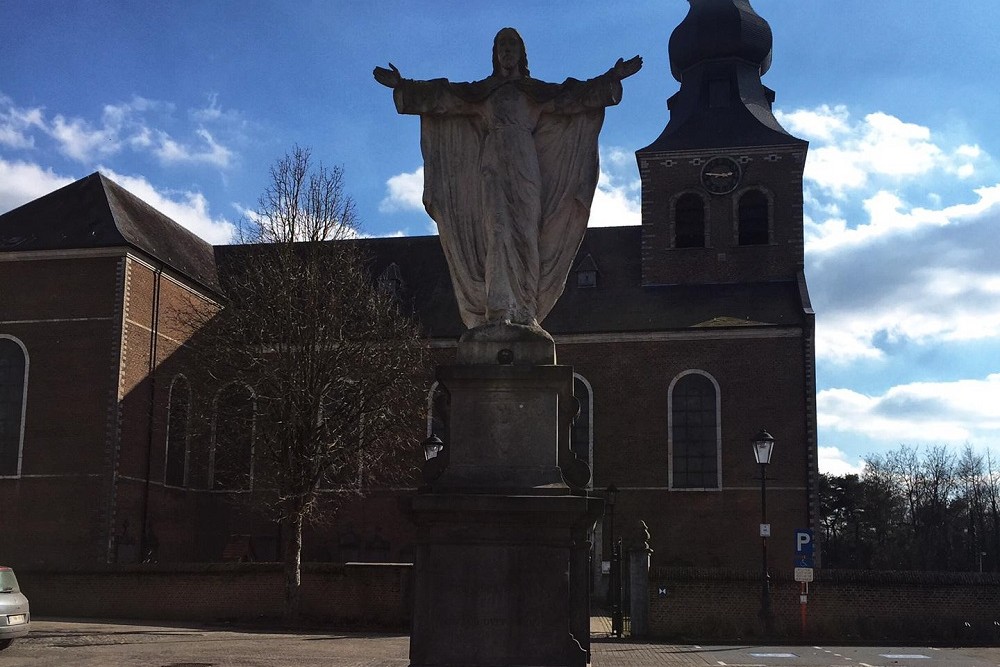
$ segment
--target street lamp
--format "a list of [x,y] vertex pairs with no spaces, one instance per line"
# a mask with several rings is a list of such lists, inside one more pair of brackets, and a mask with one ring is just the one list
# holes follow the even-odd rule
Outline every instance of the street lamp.
[[760,534],[762,542],[762,584],[760,617],[764,621],[766,631],[770,633],[771,614],[770,581],[767,558],[767,538],[771,532],[766,516],[766,467],[770,462],[774,445],[774,439],[764,428],[752,440],[756,463],[760,466],[761,478],[761,515]]
[[609,581],[608,601],[611,608],[612,626],[612,632],[617,637],[621,635],[621,624],[620,591],[621,587],[620,576],[620,556],[614,532],[614,510],[618,493],[617,487],[613,483],[607,487],[605,494],[608,513],[608,530],[610,539],[611,551]]
[[422,447],[426,461],[436,458],[443,449],[444,445],[441,439],[436,434],[432,434],[422,442]]
[[432,434],[421,443],[425,461],[422,470],[424,481],[428,484],[433,484],[443,473],[447,467],[448,463],[448,452],[442,440],[436,434]]

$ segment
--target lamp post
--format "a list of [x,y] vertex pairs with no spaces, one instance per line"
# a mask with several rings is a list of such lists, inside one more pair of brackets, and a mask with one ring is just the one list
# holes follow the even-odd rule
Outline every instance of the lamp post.
[[617,487],[612,483],[606,490],[606,498],[608,521],[608,530],[610,539],[611,551],[609,581],[608,601],[611,608],[612,626],[612,633],[617,637],[621,636],[620,579],[620,556],[614,532],[614,510],[618,493]]
[[754,454],[756,462],[760,467],[761,477],[761,516],[760,533],[762,544],[762,580],[760,617],[764,621],[766,633],[770,633],[771,627],[771,619],[770,578],[768,570],[767,551],[767,537],[770,532],[770,527],[767,523],[766,512],[766,467],[770,462],[774,445],[774,439],[764,428],[753,439]]

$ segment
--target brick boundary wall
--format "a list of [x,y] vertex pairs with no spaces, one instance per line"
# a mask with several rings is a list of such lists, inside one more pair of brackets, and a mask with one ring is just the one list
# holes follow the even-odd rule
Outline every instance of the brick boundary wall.
[[1000,578],[999,574],[896,571],[815,570],[815,582],[810,582],[804,633],[802,627],[801,584],[792,580],[792,572],[772,572],[771,598],[774,619],[769,637],[759,616],[761,605],[761,572],[718,569],[678,568],[651,568],[649,581],[650,589],[649,629],[652,637],[675,640],[708,641],[742,641],[766,639],[837,642],[877,640],[931,643],[977,643],[1000,644]]
[[[55,571],[35,570],[18,570],[17,575],[34,616],[215,622],[220,621],[244,622],[281,618],[284,604],[284,577],[281,563],[228,563],[224,564],[164,564],[108,566]],[[301,615],[306,620],[323,622],[339,627],[380,629],[406,631],[410,623],[412,564],[303,564],[301,583]]]

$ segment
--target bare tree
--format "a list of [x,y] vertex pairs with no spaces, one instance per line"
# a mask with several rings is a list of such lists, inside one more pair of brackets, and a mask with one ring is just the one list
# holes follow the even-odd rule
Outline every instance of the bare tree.
[[1000,474],[996,470],[990,452],[980,453],[968,444],[959,452],[944,446],[931,446],[920,450],[906,446],[866,457],[862,475],[823,476],[820,487],[823,512],[824,562],[829,567],[886,569],[913,569],[955,571],[994,571],[997,567],[996,553],[1000,550]]
[[[372,281],[358,242],[353,201],[344,192],[342,170],[313,165],[309,151],[297,147],[271,167],[269,185],[241,229],[240,244],[220,252],[220,281],[227,299],[217,316],[191,311],[187,324],[197,330],[196,358],[220,386],[244,386],[254,402],[252,410],[228,410],[225,417],[219,405],[214,419],[244,420],[234,430],[245,435],[228,440],[252,440],[251,466],[232,466],[226,471],[230,479],[240,470],[251,503],[282,523],[287,618],[298,617],[303,523],[335,510],[339,500],[408,473],[416,441],[426,372],[425,345],[416,324],[401,314],[393,295]],[[215,437],[216,447],[226,447],[227,439]]]

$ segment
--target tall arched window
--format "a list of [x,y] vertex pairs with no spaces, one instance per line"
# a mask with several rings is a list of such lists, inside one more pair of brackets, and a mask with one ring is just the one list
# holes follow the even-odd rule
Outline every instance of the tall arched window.
[[700,371],[686,371],[675,378],[668,392],[669,414],[669,425],[670,487],[676,489],[716,489],[721,487],[721,436],[718,385],[712,377]]
[[574,374],[574,395],[580,406],[580,411],[573,423],[571,433],[571,448],[577,457],[592,467],[593,431],[593,397],[590,385],[587,380],[578,374]]
[[675,205],[674,218],[675,225],[674,248],[686,248],[705,247],[705,216],[704,203],[701,197],[693,193],[687,193],[678,198]]
[[739,232],[739,245],[764,245],[769,243],[769,202],[766,194],[758,190],[750,190],[740,197],[738,208]]
[[27,353],[21,342],[7,335],[0,335],[0,477],[20,476],[21,470],[24,418],[26,403],[27,365]]
[[190,387],[186,378],[182,375],[177,375],[173,380],[170,387],[168,398],[168,411],[166,445],[164,471],[164,481],[166,485],[182,487],[187,485],[187,468],[190,413]]
[[212,479],[212,488],[219,490],[241,490],[250,488],[252,484],[253,466],[254,404],[252,392],[244,385],[234,383],[226,386],[217,394],[214,413],[213,442],[211,457]]

